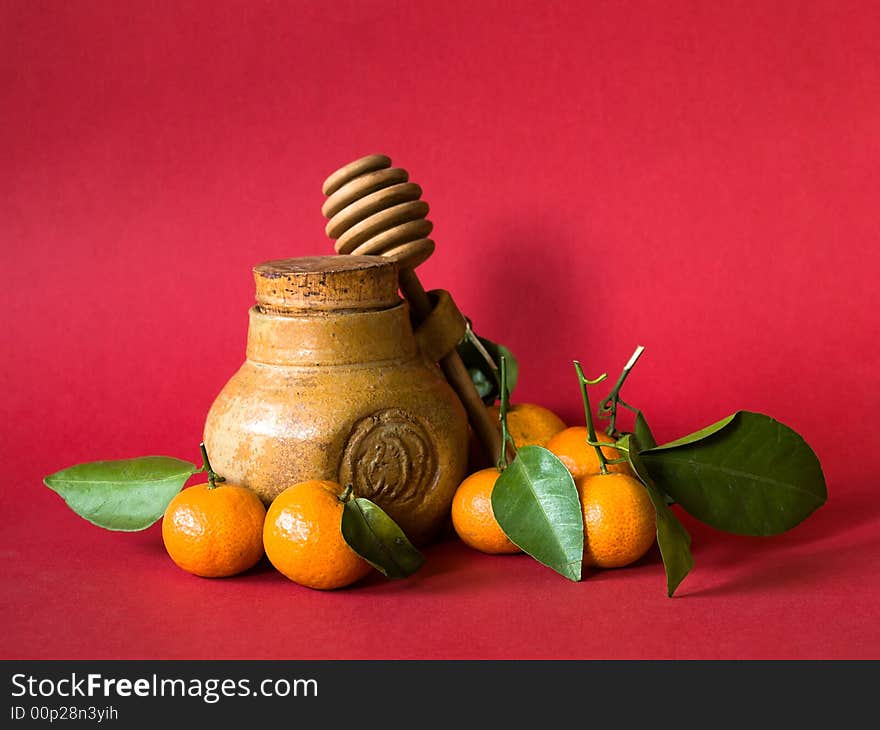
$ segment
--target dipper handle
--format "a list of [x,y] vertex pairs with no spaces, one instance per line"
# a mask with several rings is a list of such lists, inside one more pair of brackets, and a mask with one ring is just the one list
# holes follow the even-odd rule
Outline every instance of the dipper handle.
[[[392,167],[390,158],[384,155],[370,155],[351,162],[330,175],[322,185],[326,198],[321,213],[327,218],[326,233],[335,243],[335,249],[338,254],[380,255],[394,258],[400,264],[399,285],[417,321],[422,322],[432,311],[432,304],[414,270],[434,252],[434,242],[428,238],[434,226],[426,217],[429,210],[428,204],[421,200],[422,187],[410,181],[406,170]],[[468,372],[457,351],[453,349],[438,362],[446,378],[457,394],[466,411],[471,425],[488,457],[494,464],[500,455],[501,445],[500,433],[475,388]]]

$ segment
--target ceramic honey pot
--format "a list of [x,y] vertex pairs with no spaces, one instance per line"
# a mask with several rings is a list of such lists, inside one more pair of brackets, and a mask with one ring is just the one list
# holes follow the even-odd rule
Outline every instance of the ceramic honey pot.
[[434,301],[435,321],[413,332],[408,304],[398,294],[398,262],[378,256],[316,256],[266,262],[255,267],[256,304],[250,309],[246,360],[214,400],[206,419],[204,439],[214,467],[230,481],[250,487],[267,503],[290,484],[309,479],[326,479],[352,486],[355,494],[374,500],[398,523],[412,541],[423,544],[432,538],[447,518],[454,493],[467,467],[468,423],[464,407],[436,364],[449,344],[450,322],[461,316],[441,298]]

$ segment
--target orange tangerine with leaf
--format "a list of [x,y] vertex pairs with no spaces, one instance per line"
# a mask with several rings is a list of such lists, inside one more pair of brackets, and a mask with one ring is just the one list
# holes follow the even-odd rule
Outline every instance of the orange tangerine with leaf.
[[268,509],[263,530],[263,540],[267,557],[275,568],[292,581],[314,589],[329,590],[348,586],[370,573],[371,566],[350,547],[343,536],[341,528],[346,492],[339,483],[323,480],[309,480],[289,486],[277,496]]

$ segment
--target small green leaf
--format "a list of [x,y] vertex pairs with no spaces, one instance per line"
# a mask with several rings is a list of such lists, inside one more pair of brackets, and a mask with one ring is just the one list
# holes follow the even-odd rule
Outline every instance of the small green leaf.
[[545,448],[537,446],[526,446],[518,450],[516,458],[499,476],[494,486],[491,498],[493,513],[500,526],[511,541],[538,561],[574,581],[581,580],[584,540],[584,529],[581,503],[571,474],[557,457]]
[[[488,363],[483,355],[470,339],[466,338],[459,344],[457,349],[472,379],[477,390],[484,402],[488,405],[494,404],[500,395],[499,372]],[[506,359],[507,365],[508,391],[512,393],[516,384],[518,376],[518,362],[508,348],[477,335],[477,339],[493,360],[497,369],[500,363],[502,355]]]
[[814,452],[799,434],[769,416],[740,410],[726,419],[681,439],[641,452],[644,467],[655,482],[691,515],[717,529],[742,535],[775,535],[790,529],[801,522],[827,500],[827,489],[820,463]]
[[[643,451],[657,446],[656,441],[641,410],[637,411],[632,435],[638,450]],[[674,504],[674,500],[669,495],[664,494],[665,503],[668,505]]]
[[691,537],[667,504],[665,495],[654,483],[644,466],[639,456],[638,445],[634,443],[629,435],[624,435],[618,443],[625,448],[630,466],[645,486],[653,503],[656,514],[656,528],[657,540],[663,562],[667,580],[667,594],[670,598],[693,566],[693,557],[690,549]]
[[[481,399],[485,399],[498,389],[494,381],[489,379],[484,372],[477,368],[468,368],[468,373]],[[496,399],[493,395],[492,402]]]
[[416,572],[425,562],[424,556],[410,542],[399,526],[376,504],[365,498],[358,497],[345,502],[342,519],[342,534],[349,546],[359,555],[387,577],[393,579],[405,578]]
[[501,357],[504,357],[507,363],[508,370],[507,375],[507,380],[508,392],[512,394],[518,381],[518,362],[511,351],[504,345],[494,343],[488,340],[483,339],[482,342],[492,356],[496,363],[500,362]]
[[140,458],[83,463],[60,471],[45,478],[44,484],[60,495],[75,513],[92,523],[107,529],[119,531],[136,531],[145,529],[162,517],[170,501],[182,489],[188,478],[198,470],[193,464],[172,457],[149,456]]
[[645,418],[642,411],[637,411],[634,424],[633,433],[639,449],[644,450],[654,448],[657,444]]

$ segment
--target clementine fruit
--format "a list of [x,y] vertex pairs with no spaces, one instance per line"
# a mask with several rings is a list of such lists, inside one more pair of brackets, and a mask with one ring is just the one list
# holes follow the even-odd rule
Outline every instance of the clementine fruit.
[[627,474],[616,473],[600,474],[582,476],[576,483],[583,510],[585,536],[584,541],[584,565],[606,568],[622,567],[628,565],[642,557],[654,542],[656,534],[656,514],[648,492],[639,480]]
[[491,499],[492,490],[500,472],[494,467],[480,470],[470,475],[460,484],[453,498],[451,515],[454,529],[463,542],[473,548],[489,554],[516,553],[521,551],[505,534],[496,520],[492,510]]
[[334,481],[310,480],[289,486],[275,498],[267,512],[263,533],[263,540],[266,554],[273,566],[288,578],[297,583],[315,589],[328,590],[347,586],[364,577],[372,567],[347,544],[342,534],[341,527],[344,504],[342,500],[343,487]]
[[[540,405],[528,403],[510,404],[507,414],[508,430],[513,439],[516,446],[521,447],[529,445],[545,446],[548,440],[557,433],[565,429],[566,425],[560,417],[550,410]],[[494,422],[498,424],[500,407],[494,404],[488,407],[490,416]]]
[[184,489],[174,497],[166,509],[162,524],[163,542],[170,557],[183,570],[204,577],[226,577],[245,571],[257,563],[263,555],[262,533],[266,510],[258,496],[251,490],[238,485],[222,484],[212,487],[209,482]]
[[[595,448],[587,443],[588,431],[585,426],[573,426],[565,429],[554,435],[546,444],[546,448],[556,455],[567,467],[575,480],[588,475],[599,473],[600,469],[598,458]],[[611,472],[632,475],[629,465],[625,463],[608,464],[607,468]],[[603,455],[609,460],[620,458],[623,454],[613,447],[601,447]],[[615,440],[602,431],[596,430],[597,441],[613,444]]]

